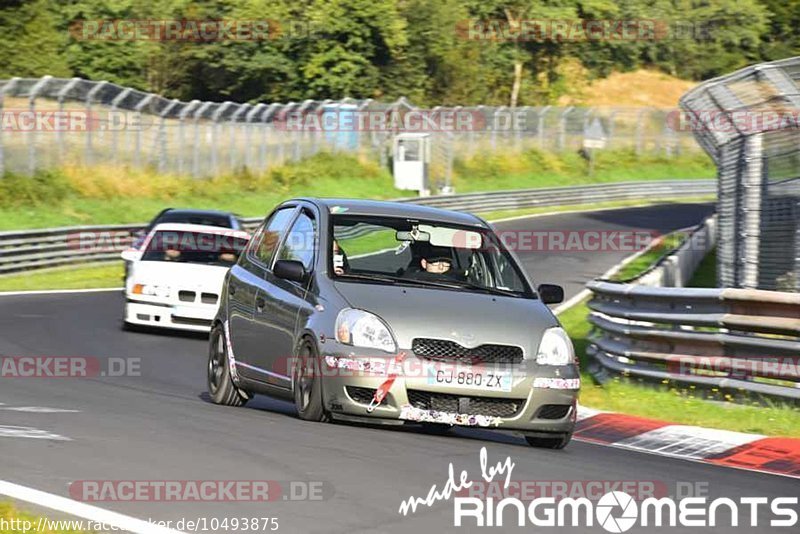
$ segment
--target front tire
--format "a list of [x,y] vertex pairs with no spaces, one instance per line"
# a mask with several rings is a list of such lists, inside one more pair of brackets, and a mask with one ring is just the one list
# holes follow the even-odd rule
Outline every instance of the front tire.
[[550,437],[538,437],[526,436],[525,438],[528,444],[533,447],[558,450],[566,447],[570,442],[572,437],[572,433],[566,433],[566,434]]
[[224,341],[224,333],[221,325],[217,324],[213,327],[210,336],[208,366],[207,374],[208,391],[213,403],[228,406],[242,406],[246,403],[247,399],[234,384],[231,378],[226,345]]
[[324,408],[322,397],[322,382],[320,374],[320,362],[316,350],[309,341],[303,341],[294,362],[292,376],[294,400],[299,418],[307,421],[324,422],[328,421],[329,417]]

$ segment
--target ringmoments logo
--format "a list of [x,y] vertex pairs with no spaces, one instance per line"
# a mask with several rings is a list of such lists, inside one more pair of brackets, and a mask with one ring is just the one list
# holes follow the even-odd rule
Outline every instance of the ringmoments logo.
[[[440,487],[434,483],[425,497],[409,497],[401,503],[398,512],[404,516],[417,511],[420,506],[431,507],[440,501],[453,500],[453,525],[471,530],[480,527],[515,526],[524,527],[600,527],[605,531],[617,534],[626,532],[638,525],[642,527],[717,527],[760,526],[796,528],[798,524],[798,497],[783,497],[771,499],[764,497],[718,498],[712,499],[698,491],[688,496],[661,496],[660,485],[651,481],[634,483],[635,497],[626,491],[611,489],[594,500],[586,496],[554,496],[552,490],[558,481],[550,481],[542,488],[540,482],[536,484],[537,490],[532,498],[521,499],[513,489],[516,484],[511,478],[515,464],[510,457],[490,465],[485,446],[480,450],[480,478],[473,478],[467,470],[456,472],[451,462],[448,468],[448,477]],[[491,487],[501,484],[503,488],[498,497],[489,497],[487,492],[478,492],[481,496],[470,496],[473,486],[487,485]],[[581,490],[598,487],[597,480],[578,483],[564,481],[566,486]],[[616,485],[630,487],[631,481],[617,481]]]

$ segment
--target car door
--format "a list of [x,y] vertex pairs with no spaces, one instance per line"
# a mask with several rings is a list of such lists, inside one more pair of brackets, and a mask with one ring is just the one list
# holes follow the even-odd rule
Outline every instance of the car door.
[[[290,387],[290,373],[289,364],[295,350],[297,320],[300,313],[310,306],[306,300],[307,292],[311,276],[303,284],[276,277],[269,268],[265,275],[265,287],[256,294],[255,322],[261,338],[270,342],[262,344],[256,358],[255,365],[269,372],[267,382],[284,387]],[[273,264],[279,259],[300,261],[310,274],[313,268],[316,245],[318,241],[317,220],[309,208],[302,208],[298,214],[273,260]]]
[[230,331],[233,351],[242,375],[257,380],[266,381],[267,375],[264,369],[257,367],[258,353],[271,341],[264,338],[255,321],[257,295],[262,292],[265,281],[265,275],[297,209],[295,205],[279,208],[272,214],[252,239],[240,262],[231,271],[228,288]]

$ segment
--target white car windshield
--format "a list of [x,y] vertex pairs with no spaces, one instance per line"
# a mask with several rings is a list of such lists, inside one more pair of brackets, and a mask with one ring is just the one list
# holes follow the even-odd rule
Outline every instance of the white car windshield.
[[464,291],[493,292],[511,295],[532,295],[531,291],[514,260],[491,231],[483,228],[465,227],[425,221],[411,221],[402,218],[346,215],[333,216],[332,277],[357,281],[382,281],[423,286],[448,287]]
[[164,230],[155,232],[149,242],[142,256],[141,261],[160,261],[180,263],[189,263],[228,266],[234,264],[247,243],[247,239],[239,236],[226,233],[211,233],[187,231]]

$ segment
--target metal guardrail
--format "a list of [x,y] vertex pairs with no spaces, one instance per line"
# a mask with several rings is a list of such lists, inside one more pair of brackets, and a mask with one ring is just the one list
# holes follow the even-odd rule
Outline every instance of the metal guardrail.
[[588,353],[593,359],[589,370],[601,383],[611,373],[658,381],[668,381],[703,388],[715,388],[732,392],[746,392],[796,401],[800,401],[800,294],[743,289],[668,288],[598,281],[586,285],[594,294],[589,303],[590,313],[589,320],[593,326]]
[[[712,180],[666,180],[659,181],[614,183],[593,185],[549,188],[402,199],[400,201],[460,211],[480,212],[566,205],[592,204],[620,200],[693,198],[716,194],[716,183]],[[32,269],[84,263],[115,260],[119,258],[119,252],[131,244],[133,234],[146,226],[142,223],[126,225],[82,226],[6,232],[0,232],[0,274],[23,271]],[[244,218],[246,228],[252,229],[260,223],[263,217]]]

